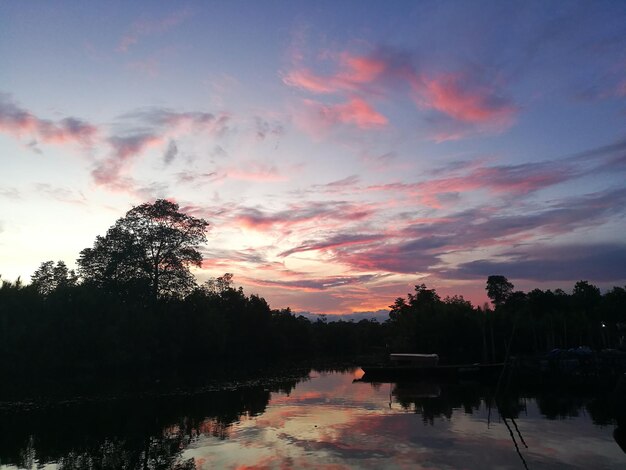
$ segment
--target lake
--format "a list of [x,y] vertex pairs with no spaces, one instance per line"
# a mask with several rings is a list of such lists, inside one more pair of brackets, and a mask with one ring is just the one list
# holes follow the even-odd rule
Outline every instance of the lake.
[[439,382],[373,383],[362,381],[360,368],[341,371],[320,371],[216,385],[199,389],[70,399],[45,403],[5,401],[0,404],[0,469],[29,468],[70,469],[94,468],[163,469],[330,468],[453,469],[621,469],[626,468],[626,456],[613,437],[616,427],[610,407],[610,390],[597,390],[592,386],[556,390],[548,387],[501,387],[494,398],[495,386],[476,383]]

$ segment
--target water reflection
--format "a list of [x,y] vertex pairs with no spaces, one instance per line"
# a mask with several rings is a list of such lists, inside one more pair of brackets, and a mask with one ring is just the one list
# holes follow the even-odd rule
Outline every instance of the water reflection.
[[519,384],[499,391],[496,398],[494,385],[468,382],[451,382],[447,383],[437,382],[422,381],[418,382],[400,382],[394,385],[391,393],[399,405],[405,409],[412,409],[430,423],[437,417],[451,418],[454,410],[469,414],[479,410],[483,402],[489,407],[495,408],[500,415],[509,418],[516,418],[527,411],[528,400],[535,402],[541,415],[550,420],[578,417],[581,413],[588,414],[594,424],[603,425],[612,424],[614,420],[611,399],[612,392],[611,388],[597,389],[593,386],[566,387],[556,388],[554,386],[529,388]]
[[52,462],[60,469],[189,469],[196,468],[193,459],[182,459],[181,452],[200,436],[208,436],[221,440],[228,439],[232,425],[243,419],[259,416],[265,411],[272,393],[290,394],[299,379],[286,380],[216,391],[188,394],[179,393],[156,397],[138,397],[130,399],[82,400],[43,406],[4,403],[0,410],[0,467],[13,466],[20,468],[32,468],[38,465]]
[[552,387],[526,388],[520,385],[507,387],[494,395],[494,387],[481,383],[431,382],[368,383],[360,381],[359,371],[329,372],[311,371],[310,380],[276,381],[214,392],[143,399],[59,405],[33,409],[6,409],[0,413],[0,466],[30,467],[53,462],[52,468],[74,469],[95,468],[160,469],[225,468],[465,468],[469,469],[504,468],[624,468],[626,456],[612,438],[615,428],[609,390],[600,393],[592,387],[559,390]]

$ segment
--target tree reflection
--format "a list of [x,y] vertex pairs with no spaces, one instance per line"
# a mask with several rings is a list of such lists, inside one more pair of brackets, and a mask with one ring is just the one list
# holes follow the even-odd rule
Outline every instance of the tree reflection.
[[[546,419],[553,420],[577,417],[582,413],[588,414],[595,425],[606,425],[615,423],[615,411],[610,398],[613,389],[609,386],[603,391],[590,386],[565,386],[559,387],[551,386],[525,386],[521,384],[515,384],[497,392],[495,385],[473,382],[404,381],[392,384],[391,393],[397,403],[405,410],[411,410],[423,417],[424,422],[434,424],[434,420],[438,418],[450,419],[455,412],[470,414],[477,412],[481,407],[490,408],[501,417],[508,419],[516,419],[527,410],[528,401],[535,401],[539,411]],[[372,387],[379,389],[382,384],[378,382],[371,382]]]
[[433,424],[435,418],[444,417],[450,419],[454,409],[462,408],[467,413],[471,413],[479,408],[481,403],[481,396],[480,389],[473,384],[426,382],[413,383],[409,382],[398,382],[393,389],[392,394],[404,409],[413,409],[417,413],[422,415],[424,421]]
[[196,394],[180,394],[176,396],[126,399],[72,403],[64,403],[27,409],[16,409],[0,410],[0,463],[28,468],[54,462],[62,469],[196,469],[194,460],[182,460],[182,452],[199,436],[210,436],[220,439],[227,439],[233,422],[264,413],[273,392],[290,392],[301,379],[291,379],[271,383]]

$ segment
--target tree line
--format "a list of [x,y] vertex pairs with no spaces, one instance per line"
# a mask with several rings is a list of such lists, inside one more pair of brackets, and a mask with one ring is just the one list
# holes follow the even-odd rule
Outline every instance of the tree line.
[[30,283],[3,281],[0,286],[0,370],[17,375],[40,371],[61,374],[143,373],[157,374],[197,367],[228,367],[231,362],[257,361],[261,359],[292,358],[359,353],[376,344],[383,344],[382,326],[378,322],[366,320],[358,323],[311,321],[286,309],[272,309],[263,297],[248,294],[233,285],[233,275],[228,273],[199,285],[189,269],[202,263],[200,247],[206,240],[207,221],[184,214],[176,203],[165,200],[133,207],[102,236],[97,237],[92,247],[83,249],[77,261],[78,271],[69,270],[64,262],[45,261],[33,274]]
[[423,284],[415,286],[415,292],[408,294],[407,298],[398,298],[391,307],[387,327],[392,349],[398,351],[437,352],[448,362],[497,362],[503,360],[508,349],[510,353],[537,356],[555,349],[569,349],[585,346],[594,350],[623,347],[626,330],[626,288],[614,287],[603,295],[598,287],[586,281],[577,281],[569,294],[560,289],[552,290],[535,289],[528,292],[514,290],[514,285],[503,275],[493,275],[488,277],[485,288],[492,304],[475,307],[461,296],[453,296],[441,299],[434,289],[429,289]]
[[130,373],[160,374],[169,371],[207,367],[227,367],[231,364],[269,359],[327,357],[394,352],[437,352],[445,361],[500,361],[508,347],[515,353],[538,354],[551,349],[584,345],[598,349],[617,345],[622,338],[626,315],[626,290],[618,286],[602,295],[599,289],[585,281],[577,282],[571,295],[560,290],[514,291],[514,286],[501,274],[488,277],[486,289],[493,306],[476,307],[459,295],[442,299],[435,291],[422,284],[390,306],[389,318],[383,323],[372,320],[352,322],[311,321],[286,309],[272,309],[263,297],[248,294],[233,285],[233,275],[228,273],[199,285],[190,270],[202,262],[200,247],[206,240],[207,221],[184,214],[177,204],[164,199],[132,208],[90,247],[80,251],[76,273],[59,260],[42,262],[28,283],[3,281],[0,286],[0,371],[16,375],[40,372],[77,374]]

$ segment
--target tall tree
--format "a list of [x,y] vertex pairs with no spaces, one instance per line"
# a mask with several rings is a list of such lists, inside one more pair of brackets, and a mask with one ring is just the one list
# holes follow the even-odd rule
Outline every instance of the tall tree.
[[91,282],[103,286],[112,285],[135,289],[142,286],[148,288],[152,298],[178,296],[187,293],[195,286],[195,280],[190,271],[191,266],[199,266],[202,260],[199,250],[200,245],[206,242],[206,230],[209,224],[206,220],[187,215],[180,211],[178,204],[160,198],[153,203],[145,203],[130,210],[109,229],[104,237],[98,236],[93,247],[82,250],[78,262],[80,274],[86,282]]
[[586,313],[590,313],[594,308],[598,306],[601,300],[601,293],[598,287],[586,281],[581,280],[576,283],[573,289],[573,295],[574,301],[584,309]]
[[512,293],[514,286],[504,275],[490,275],[487,280],[486,286],[487,294],[496,308],[503,304]]
[[69,270],[63,261],[58,261],[55,266],[53,261],[41,262],[41,264],[31,277],[31,284],[41,295],[46,296],[60,288],[69,287],[76,285],[77,279],[75,272],[73,270]]

